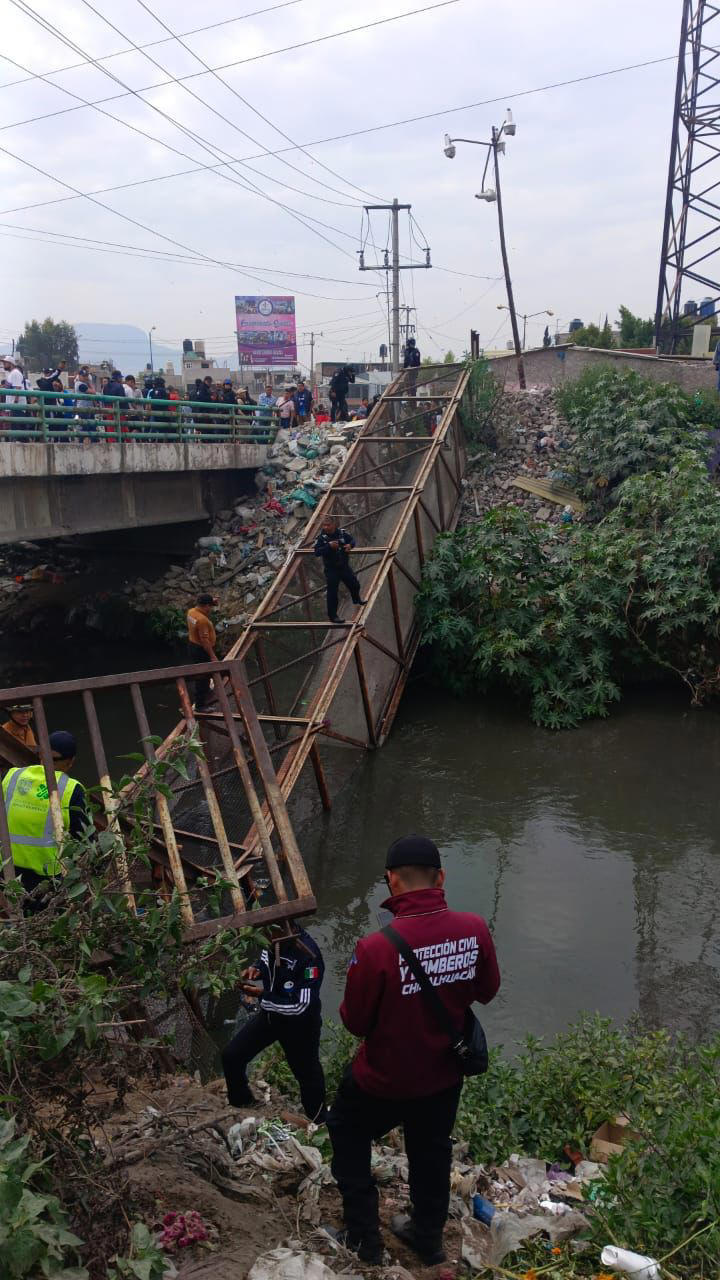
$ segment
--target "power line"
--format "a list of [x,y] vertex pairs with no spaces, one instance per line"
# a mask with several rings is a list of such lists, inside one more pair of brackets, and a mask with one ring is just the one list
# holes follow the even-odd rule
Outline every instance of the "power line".
[[[93,197],[81,192],[63,179],[52,174],[26,159],[11,152],[0,145],[0,152],[25,165],[46,178],[55,182],[78,195],[83,197],[103,210],[112,214],[150,234],[154,235],[186,251],[194,256],[223,267],[232,269],[231,264],[204,254],[162,232],[156,230],[128,215],[107,205]],[[252,275],[250,272],[245,272],[246,277],[274,288],[282,288],[276,282]],[[305,296],[321,298],[321,295],[306,293]],[[329,296],[322,300],[334,300]],[[295,293],[304,293],[301,289]]]
[[[50,230],[5,222],[0,225],[14,230],[33,233],[41,237],[51,236],[55,239],[67,239],[81,242],[77,247],[81,247],[86,244],[103,246],[110,250],[127,250],[139,255],[147,255],[160,261],[175,263],[205,264],[206,260],[151,248],[83,236],[70,232],[55,232]],[[360,287],[373,288],[373,284],[342,278],[328,277],[313,273],[283,270],[277,267],[236,262],[226,264],[234,269],[266,270],[279,274],[329,283],[356,284]],[[32,239],[32,235],[22,237]],[[43,243],[53,243],[44,239]]]
[[[340,31],[331,33],[220,65],[211,69],[216,72],[224,71],[284,53],[291,52],[348,35],[357,33],[413,17],[458,3],[461,0],[436,0],[436,2],[423,7]],[[190,73],[145,86],[137,90],[128,90],[123,93],[96,100],[89,105],[101,105],[128,96],[131,92],[139,95],[173,84],[181,84],[188,80],[207,75],[207,70]],[[38,116],[22,121],[16,122],[6,127],[15,127],[75,111],[80,108],[72,107]],[[281,154],[285,151],[298,149],[294,145],[275,152],[268,152],[264,154]],[[97,66],[97,60],[86,57],[85,61]],[[97,68],[115,79],[104,67]],[[43,74],[31,78],[44,78]]]
[[[305,0],[282,0],[282,2],[260,9],[201,26],[181,33],[182,38],[198,34],[204,34],[209,31],[279,10],[291,7],[305,2]],[[30,73],[23,78],[0,85],[0,90],[26,83],[38,77],[63,74],[87,66],[89,61],[84,58],[81,62],[50,70],[43,73]],[[129,48],[102,55],[97,60],[102,63],[124,55],[131,50]],[[148,42],[140,48],[144,50],[163,44],[170,43],[170,37]]]
[[[346,256],[351,256],[348,252],[313,227],[308,226],[308,221],[346,235],[341,229],[331,227],[311,215],[302,214],[277,200],[259,187],[233,170],[229,173],[223,171],[229,166],[224,162],[221,168],[217,170],[218,176],[239,186],[245,190],[252,189],[262,198],[281,208],[297,221]],[[95,64],[98,70],[126,89],[141,102],[217,160],[222,155],[229,157],[227,153],[202,139],[186,126],[181,124],[152,102],[148,102],[135,90],[131,89],[112,72]],[[69,96],[80,100],[85,106],[89,106],[133,132],[141,134],[153,143],[192,161],[193,157],[151,134],[106,111],[101,107],[60,86],[53,86]],[[39,26],[78,52],[80,48],[48,20],[37,14],[25,0],[11,0],[12,4]],[[203,99],[185,86],[180,87],[202,103]],[[16,60],[8,58],[12,63]]]
[[[136,0],[139,5],[184,49],[194,57],[212,76],[260,119],[287,141],[300,150],[312,163],[317,164],[328,173],[337,178],[347,186],[351,187],[363,195],[370,195],[373,199],[378,197],[350,181],[322,162],[317,160],[291,137],[254,106],[214,69],[193,49],[162,20],[154,12],[144,0]],[[317,179],[320,185],[339,194],[345,193]],[[244,136],[250,136],[237,126],[233,126]],[[290,165],[296,172],[303,173],[296,165]],[[82,0],[90,8],[89,0]]]
[[[551,83],[521,91],[505,92],[500,96],[385,123],[341,134],[308,141],[301,145],[308,148],[404,126],[418,122],[485,106],[509,101],[661,64],[670,61],[675,62],[675,55],[671,55]],[[224,163],[219,165],[200,165],[195,168],[165,175],[134,180],[89,192],[77,192],[73,195],[11,207],[0,211],[0,215],[10,214],[53,205],[78,198],[90,198],[149,184],[187,176],[206,171],[223,167]],[[433,270],[470,279],[493,279],[493,277],[452,269],[434,264]],[[276,150],[268,150],[239,159],[238,163],[267,156],[275,156],[294,148],[284,148]],[[29,123],[46,117],[33,117]]]

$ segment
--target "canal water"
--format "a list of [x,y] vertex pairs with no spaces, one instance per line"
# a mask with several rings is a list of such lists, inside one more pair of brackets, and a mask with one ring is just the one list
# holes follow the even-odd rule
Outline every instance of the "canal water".
[[377,911],[385,896],[383,854],[394,837],[416,831],[432,836],[441,848],[447,872],[447,897],[452,908],[482,912],[491,924],[503,978],[501,992],[483,1016],[491,1042],[511,1046],[526,1034],[551,1035],[587,1009],[622,1021],[637,1013],[648,1026],[667,1025],[699,1037],[720,1026],[720,848],[718,844],[718,781],[720,777],[720,720],[715,712],[690,710],[682,697],[659,689],[628,693],[611,718],[560,733],[537,729],[513,706],[458,700],[416,684],[404,698],[391,738],[379,753],[361,756],[335,802],[332,813],[306,822],[297,832],[321,909],[311,928],[323,945],[328,964],[325,1011],[335,1014],[355,937],[377,927]]
[[[292,797],[291,814],[321,910],[309,926],[323,946],[327,963],[325,1012],[336,1017],[347,964],[356,938],[377,927],[377,912],[386,894],[383,878],[384,851],[396,836],[419,831],[435,838],[445,859],[449,905],[485,914],[494,933],[503,979],[500,995],[483,1014],[490,1040],[510,1048],[527,1033],[550,1036],[586,1009],[623,1021],[637,1012],[645,1024],[687,1030],[694,1038],[720,1026],[720,849],[717,836],[720,771],[720,719],[715,711],[691,711],[682,695],[656,688],[628,692],[610,718],[560,733],[537,729],[513,704],[454,699],[417,681],[406,692],[389,742],[375,754],[323,749],[334,783],[332,812],[320,812],[308,778]],[[25,679],[44,680],[165,665],[173,659],[166,649],[136,651],[101,641],[85,652],[57,635],[54,655],[43,670],[35,661]],[[128,700],[109,692],[100,708],[115,775],[135,767],[121,755],[136,748]],[[177,721],[176,700],[158,692],[153,721],[167,730]],[[80,729],[79,775],[91,763],[83,726],[63,722],[61,727]],[[69,702],[56,705],[54,728],[77,711]]]

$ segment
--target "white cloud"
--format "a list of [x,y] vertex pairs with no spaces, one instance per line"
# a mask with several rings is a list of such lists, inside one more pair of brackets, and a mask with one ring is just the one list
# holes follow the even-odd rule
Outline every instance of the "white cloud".
[[[442,133],[487,138],[491,124],[503,118],[506,97],[518,91],[675,52],[679,31],[675,0],[608,0],[601,6],[518,0],[512,7],[462,0],[453,6],[364,32],[236,66],[222,73],[229,83],[282,131],[301,143],[481,99],[501,98],[493,105],[313,148],[314,161],[300,151],[250,161],[256,170],[303,190],[302,195],[239,167],[266,194],[329,225],[316,228],[333,246],[268,201],[209,171],[98,196],[116,210],[214,258],[256,264],[269,279],[274,268],[345,278],[351,285],[295,280],[300,331],[346,318],[346,333],[317,347],[320,356],[360,356],[375,349],[384,336],[384,316],[353,320],[374,307],[382,281],[356,271],[362,197],[357,188],[410,202],[439,265],[491,277],[500,273],[495,210],[474,200],[484,158],[480,148],[460,146],[452,166],[442,157]],[[518,129],[501,167],[516,300],[521,311],[552,307],[561,320],[612,314],[622,301],[648,315],[654,303],[674,79],[673,63],[513,100]],[[216,162],[218,151],[242,158],[289,144],[211,75],[185,84],[227,118],[226,124],[177,85],[155,89],[147,98],[207,144],[207,149],[131,95],[106,103],[106,110],[159,139],[153,144],[88,107],[15,128],[13,122],[74,105],[60,89],[36,80],[1,90],[0,144],[85,192]],[[254,282],[235,270],[144,262],[11,239],[0,225],[4,246],[6,323],[16,331],[35,314],[157,325],[169,336],[232,333],[234,292],[254,292]],[[211,28],[237,12],[229,0],[149,0],[149,6],[177,33],[207,24],[186,43],[213,67],[413,8],[412,0],[356,0],[341,7],[326,0],[309,0],[242,22]],[[403,274],[404,296],[417,302],[421,348],[463,350],[470,326],[503,342],[502,287],[434,271]],[[0,220],[163,249],[171,245],[78,198]],[[76,55],[9,4],[4,17],[3,48],[21,64],[40,72],[78,62]],[[122,48],[122,39],[78,0],[29,1],[93,58]],[[69,193],[0,153],[2,210]],[[136,0],[92,0],[117,27],[138,44],[163,37],[162,29]],[[124,92],[111,77],[88,65],[56,77],[57,83],[90,100]],[[135,89],[167,78],[144,55],[133,51],[106,63],[108,71]],[[187,51],[168,41],[147,50],[170,76],[203,69]],[[381,251],[385,243],[385,222],[380,215],[372,225]],[[303,296],[299,291],[355,300],[330,303]],[[22,74],[0,62],[4,84]],[[195,158],[189,162],[167,151],[163,142]],[[404,226],[403,253],[412,248]],[[291,292],[290,277],[275,277]],[[540,337],[540,321],[528,333]]]

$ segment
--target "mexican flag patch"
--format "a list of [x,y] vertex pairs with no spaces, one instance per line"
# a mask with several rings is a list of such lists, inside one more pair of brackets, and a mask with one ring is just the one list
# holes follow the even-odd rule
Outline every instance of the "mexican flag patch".
[[315,979],[319,977],[319,968],[316,966],[309,966],[304,971],[304,978],[310,980]]

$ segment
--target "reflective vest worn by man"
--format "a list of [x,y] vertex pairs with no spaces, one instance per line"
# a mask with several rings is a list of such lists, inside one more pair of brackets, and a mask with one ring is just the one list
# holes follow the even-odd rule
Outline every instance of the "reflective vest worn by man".
[[[43,766],[39,764],[9,770],[3,780],[2,786],[10,836],[12,859],[19,878],[29,893],[42,879],[59,875],[62,870],[53,824],[48,787]],[[79,781],[69,775],[77,751],[74,736],[66,731],[58,731],[50,735],[50,743],[56,768],[55,774],[65,830],[78,837],[87,823],[84,789]]]

